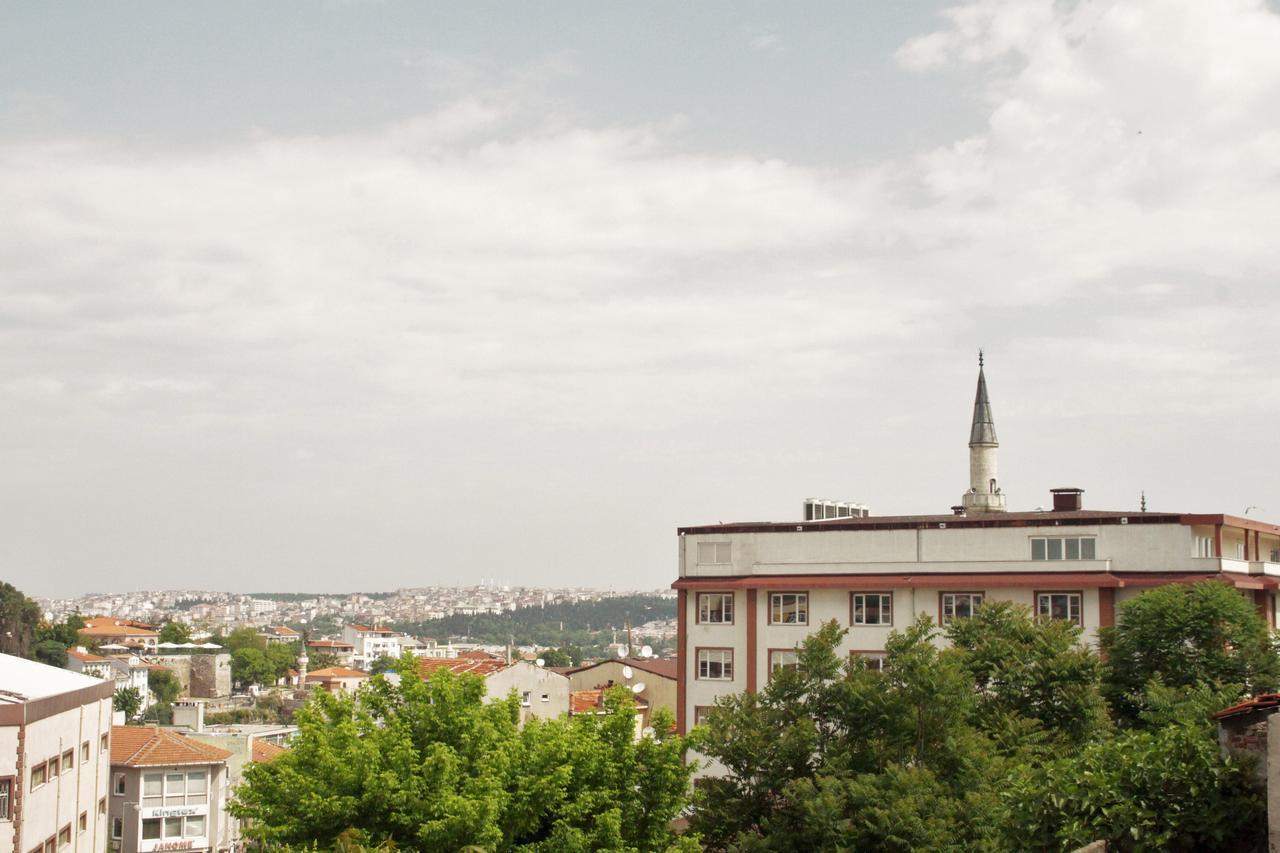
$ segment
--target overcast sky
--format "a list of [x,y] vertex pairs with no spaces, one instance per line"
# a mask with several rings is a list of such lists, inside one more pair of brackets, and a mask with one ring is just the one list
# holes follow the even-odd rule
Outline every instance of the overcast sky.
[[1261,0],[1055,4],[1041,0],[983,0],[963,5],[839,1],[828,3],[632,3],[4,4],[0,21],[0,577],[39,596],[113,589],[347,590],[475,581],[652,589],[674,580],[677,525],[798,517],[805,496],[865,501],[875,514],[946,512],[964,490],[977,349],[984,346],[1005,491],[1014,510],[1047,504],[1051,486],[1083,486],[1088,508],[1134,509],[1144,488],[1151,510],[1244,513],[1280,521],[1280,279],[1280,13]]

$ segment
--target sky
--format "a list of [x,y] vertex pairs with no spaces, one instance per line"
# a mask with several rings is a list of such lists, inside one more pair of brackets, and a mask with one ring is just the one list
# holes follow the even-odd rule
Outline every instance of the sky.
[[878,2],[462,4],[338,1],[307,4],[9,3],[0,9],[0,577],[32,595],[191,587],[249,591],[335,591],[478,582],[629,589],[666,587],[676,576],[676,527],[725,521],[798,519],[807,496],[867,503],[874,514],[947,512],[968,486],[967,442],[979,348],[984,348],[1005,493],[1013,510],[1046,505],[1053,486],[1084,487],[1086,508],[1174,511],[1243,514],[1280,522],[1278,354],[1280,303],[1280,11],[1264,0]]

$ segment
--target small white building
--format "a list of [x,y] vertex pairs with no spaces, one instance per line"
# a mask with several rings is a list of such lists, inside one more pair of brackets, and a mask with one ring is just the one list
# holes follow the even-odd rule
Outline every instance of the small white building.
[[24,851],[47,850],[100,853],[107,844],[107,806],[114,683],[0,653],[0,850]]
[[347,624],[343,630],[342,640],[353,645],[352,666],[361,669],[366,669],[380,657],[400,658],[402,650],[399,634],[389,628],[356,624]]

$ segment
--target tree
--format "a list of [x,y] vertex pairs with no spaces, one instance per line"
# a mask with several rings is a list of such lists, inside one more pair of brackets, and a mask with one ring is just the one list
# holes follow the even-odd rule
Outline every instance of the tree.
[[330,652],[318,651],[310,651],[308,655],[308,663],[309,671],[314,671],[327,668],[339,666],[340,664],[338,657],[334,654]]
[[381,674],[395,669],[397,662],[395,658],[384,654],[373,660],[369,666],[369,672],[373,675]]
[[169,621],[161,627],[159,634],[158,642],[179,644],[191,642],[191,637],[190,628],[186,625],[182,623],[174,621]]
[[583,658],[582,648],[571,645],[558,648],[548,648],[541,651],[538,656],[543,659],[546,666],[551,667],[568,667],[581,665]]
[[518,724],[519,698],[485,702],[485,683],[478,676],[439,669],[424,681],[411,654],[398,661],[399,685],[377,678],[355,695],[316,692],[294,718],[299,730],[288,752],[269,764],[250,764],[231,811],[246,822],[245,832],[268,846],[385,846],[425,850],[459,850],[471,845],[487,850],[570,851],[696,849],[691,840],[681,842],[672,835],[669,825],[684,803],[689,772],[682,761],[683,739],[668,735],[671,717],[661,712],[655,718],[656,737],[635,740],[633,700],[622,689],[607,698],[608,714]]
[[36,641],[30,651],[30,658],[50,666],[65,668],[68,661],[68,646],[56,639],[44,639]]
[[269,661],[264,651],[253,647],[242,647],[235,650],[231,656],[231,671],[233,681],[239,686],[244,687],[275,683],[274,667]]
[[152,668],[148,672],[148,689],[151,693],[156,704],[163,705],[170,705],[177,699],[181,692],[181,684],[176,675],[167,669]]
[[1253,606],[1237,590],[1214,580],[1191,585],[1171,584],[1149,590],[1118,607],[1116,626],[1101,631],[1101,644],[1108,661],[1104,677],[1104,691],[1116,715],[1130,724],[1139,721],[1150,682],[1189,691],[1203,684],[1236,696],[1272,690],[1280,683],[1280,660],[1267,626]]
[[24,657],[28,656],[41,616],[39,606],[15,587],[6,582],[0,582],[0,653]]
[[220,638],[219,645],[223,646],[226,650],[232,652],[244,648],[250,648],[265,652],[267,645],[266,639],[259,634],[252,626],[242,626],[234,630],[224,638]]
[[85,627],[85,621],[77,614],[71,614],[63,622],[50,625],[41,625],[36,631],[36,642],[51,641],[56,642],[63,650],[83,643],[79,635],[79,630]]
[[298,655],[299,644],[295,642],[289,643],[271,643],[267,645],[264,654],[265,660],[271,672],[271,678],[273,682],[283,676],[291,669],[296,668]]
[[124,687],[116,690],[113,699],[113,709],[124,713],[126,722],[136,717],[142,705],[142,698],[137,689],[132,687]]

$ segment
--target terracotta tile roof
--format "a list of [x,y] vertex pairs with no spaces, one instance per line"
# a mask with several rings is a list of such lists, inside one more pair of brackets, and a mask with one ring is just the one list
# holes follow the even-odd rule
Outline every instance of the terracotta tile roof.
[[[593,690],[571,691],[569,699],[569,711],[570,715],[589,713],[602,714],[606,713],[604,703],[604,690],[597,689]],[[634,697],[637,709],[648,708],[648,702],[640,697]]]
[[69,647],[67,651],[68,656],[86,663],[108,662],[109,658],[83,651],[81,651],[76,647]]
[[167,730],[152,726],[113,726],[111,736],[111,764],[135,767],[220,763],[230,756],[230,752]]
[[1275,710],[1280,707],[1280,693],[1264,693],[1253,698],[1236,704],[1217,712],[1213,715],[1217,720],[1257,711]]
[[286,626],[269,626],[266,630],[278,636],[299,636],[300,633]]
[[362,671],[339,666],[317,669],[309,673],[307,677],[309,680],[313,679],[322,680],[338,678],[369,678],[369,673]]
[[279,746],[268,741],[261,740],[255,738],[252,743],[251,754],[251,761],[262,763],[272,761],[280,755],[288,751],[285,747]]
[[486,676],[506,669],[508,665],[504,660],[496,657],[476,658],[465,658],[460,656],[456,658],[422,658],[419,662],[419,672],[424,679],[432,672],[441,669],[448,669],[455,673],[470,673]]
[[331,640],[312,640],[307,643],[308,648],[325,649],[340,649],[353,650],[355,645],[343,641]]
[[461,659],[484,660],[497,660],[501,659],[499,656],[482,650],[468,650],[458,652],[457,658]]
[[96,637],[142,637],[159,636],[159,632],[150,626],[130,620],[117,620],[106,617],[94,617],[86,621],[85,627],[79,629],[78,633],[83,636]]

